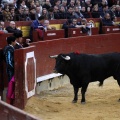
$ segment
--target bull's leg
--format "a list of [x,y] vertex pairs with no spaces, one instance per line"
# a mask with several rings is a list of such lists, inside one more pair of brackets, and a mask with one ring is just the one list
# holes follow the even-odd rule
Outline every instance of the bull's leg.
[[[120,88],[120,75],[119,77],[120,73],[117,74],[113,76],[114,78],[115,79],[116,79],[119,86]],[[118,101],[120,102],[120,97]]]
[[86,102],[85,97],[85,93],[87,89],[88,85],[87,82],[85,85],[84,83],[81,89],[82,98],[81,101],[82,104]]
[[72,102],[75,103],[77,102],[78,98],[78,92],[79,88],[78,87],[74,87],[73,85],[74,91],[74,98]]

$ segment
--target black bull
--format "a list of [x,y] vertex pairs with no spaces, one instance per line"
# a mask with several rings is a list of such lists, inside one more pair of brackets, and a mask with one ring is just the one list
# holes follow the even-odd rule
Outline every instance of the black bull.
[[67,54],[61,54],[49,57],[57,59],[56,60],[56,64],[54,70],[58,73],[65,74],[69,77],[70,81],[70,82],[73,86],[74,90],[74,97],[73,101],[74,103],[77,102],[78,98],[78,92],[79,88],[81,88],[81,92],[82,96],[81,103],[85,103],[85,93],[90,82],[100,81],[99,82],[99,86],[102,86],[105,79],[111,76],[113,76],[115,80],[116,79],[119,86],[120,86],[120,53],[111,53],[95,55],[93,54],[82,54],[75,53],[71,53]]

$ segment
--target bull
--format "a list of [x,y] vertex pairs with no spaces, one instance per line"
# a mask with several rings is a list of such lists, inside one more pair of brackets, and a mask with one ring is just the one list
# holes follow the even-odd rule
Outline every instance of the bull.
[[113,76],[114,79],[117,80],[118,85],[120,86],[120,53],[115,53],[97,54],[99,55],[91,54],[80,54],[76,53],[72,52],[74,53],[62,54],[57,55],[49,57],[57,59],[56,60],[56,64],[54,70],[55,72],[60,73],[64,75],[66,74],[69,78],[70,79],[70,83],[73,85],[74,91],[74,97],[72,102],[75,103],[77,102],[78,98],[78,93],[80,87],[81,89],[81,93],[82,97],[81,99],[81,103],[85,103],[86,102],[85,95],[87,88],[90,82],[100,81],[99,82],[99,86],[102,86],[105,79],[111,76]]

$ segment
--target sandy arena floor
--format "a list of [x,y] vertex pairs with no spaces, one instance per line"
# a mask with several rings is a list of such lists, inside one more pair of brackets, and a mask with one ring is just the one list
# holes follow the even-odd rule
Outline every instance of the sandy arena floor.
[[71,85],[69,84],[59,89],[51,91],[45,91],[40,93],[42,94],[33,97],[28,100],[25,110],[26,111],[29,113],[34,115],[42,119],[43,120],[120,120],[120,102],[118,102],[118,98],[120,98],[120,89],[117,83],[113,78],[108,78],[110,79],[105,80],[104,85],[103,87],[98,87],[98,82],[90,83],[86,94],[86,104],[80,104],[81,95],[79,89],[79,98],[78,102],[74,104],[71,102],[73,98],[73,89]]

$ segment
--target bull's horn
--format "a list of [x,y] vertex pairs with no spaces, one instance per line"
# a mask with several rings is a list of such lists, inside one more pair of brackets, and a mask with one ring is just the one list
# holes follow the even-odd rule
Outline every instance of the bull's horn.
[[59,55],[56,55],[52,56],[48,56],[51,58],[57,58],[58,56]]
[[62,55],[62,58],[66,60],[70,60],[70,56],[63,57]]

